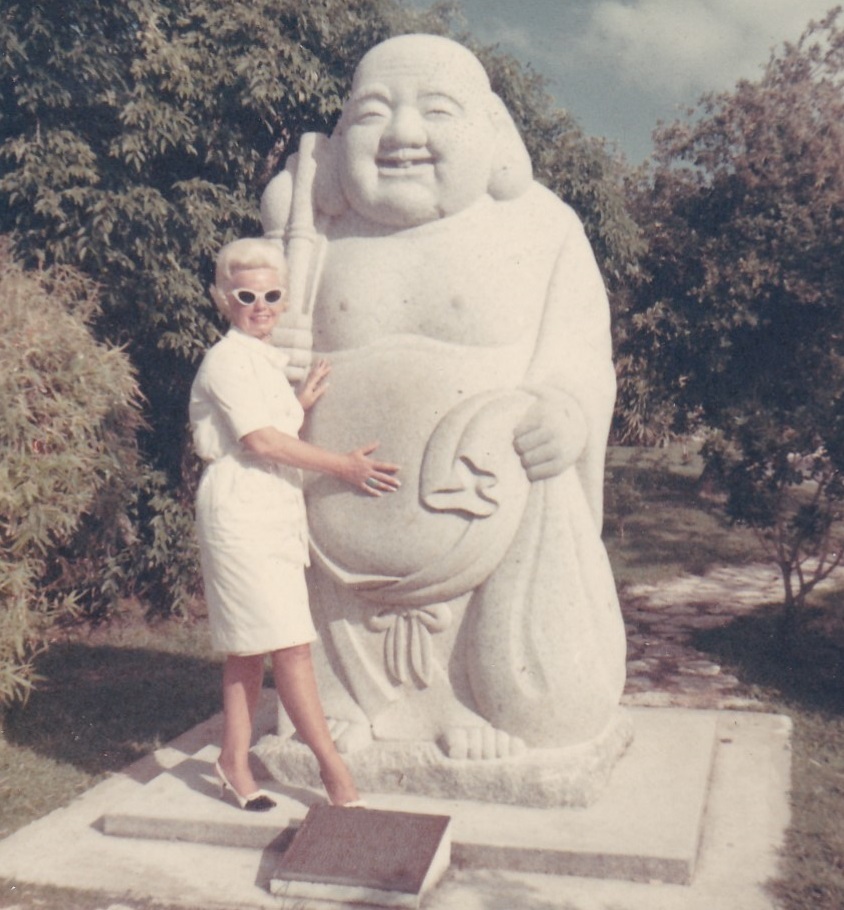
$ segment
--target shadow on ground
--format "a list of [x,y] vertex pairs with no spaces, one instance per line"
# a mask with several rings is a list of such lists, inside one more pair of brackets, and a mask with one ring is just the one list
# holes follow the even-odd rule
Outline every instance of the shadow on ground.
[[606,485],[605,514],[605,540],[618,582],[651,581],[681,573],[703,574],[714,565],[753,561],[761,556],[756,538],[750,530],[730,526],[717,500],[705,492],[700,483],[700,466],[666,465],[664,456],[647,452],[646,457],[617,450],[609,450],[609,468]]
[[844,716],[844,649],[820,629],[812,628],[811,619],[797,637],[785,637],[782,632],[779,607],[772,606],[766,610],[738,618],[723,627],[695,632],[690,639],[694,647],[713,656],[718,662],[730,666],[743,683],[778,693],[783,699],[804,709]]
[[[483,871],[473,870],[471,874],[471,889],[475,899],[473,906],[481,907],[485,910],[514,910],[514,908],[529,907],[533,910],[577,910],[576,906],[568,901],[561,903],[559,899],[550,896],[547,889],[533,886],[529,878],[517,875],[509,876],[505,873],[492,870]],[[467,873],[453,865],[438,887],[438,892],[447,904],[450,891],[464,886]],[[537,874],[537,882],[542,881],[543,876]]]
[[68,642],[55,644],[37,660],[36,671],[41,680],[27,702],[7,709],[3,723],[5,740],[92,774],[118,770],[184,732],[188,728],[219,710],[220,666],[212,660],[147,649]]

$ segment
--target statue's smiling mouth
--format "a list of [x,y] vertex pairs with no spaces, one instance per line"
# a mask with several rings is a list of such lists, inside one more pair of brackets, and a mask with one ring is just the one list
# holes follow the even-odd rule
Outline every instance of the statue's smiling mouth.
[[402,150],[375,157],[375,162],[380,172],[387,174],[399,174],[412,172],[423,167],[433,166],[435,162],[434,157],[426,151],[408,150]]

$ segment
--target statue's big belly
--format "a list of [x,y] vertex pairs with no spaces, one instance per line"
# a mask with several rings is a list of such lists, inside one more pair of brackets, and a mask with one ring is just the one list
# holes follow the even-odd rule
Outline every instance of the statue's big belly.
[[[401,490],[376,498],[325,475],[311,478],[307,488],[308,521],[315,546],[340,568],[356,573],[404,578],[454,554],[473,522],[484,522],[484,532],[495,536],[498,511],[494,506],[489,515],[480,518],[465,511],[443,511],[425,506],[420,499],[420,469],[433,432],[444,416],[482,392],[513,390],[523,377],[529,356],[521,345],[484,348],[457,346],[416,336],[395,336],[362,348],[330,353],[332,371],[329,390],[312,411],[304,436],[319,445],[338,451],[349,451],[372,441],[381,443],[371,457],[400,465]],[[504,474],[523,476],[513,445],[511,426],[487,441],[494,461],[505,466]]]

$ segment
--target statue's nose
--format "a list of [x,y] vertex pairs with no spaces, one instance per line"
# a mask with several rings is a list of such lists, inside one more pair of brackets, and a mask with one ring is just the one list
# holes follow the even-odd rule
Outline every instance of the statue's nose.
[[423,117],[415,106],[407,105],[400,105],[394,111],[382,136],[382,143],[388,148],[395,148],[411,146],[423,146],[428,139]]

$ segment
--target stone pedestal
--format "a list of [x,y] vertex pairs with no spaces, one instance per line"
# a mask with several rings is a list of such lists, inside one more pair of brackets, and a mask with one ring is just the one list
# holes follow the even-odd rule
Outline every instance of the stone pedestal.
[[[376,742],[344,756],[361,792],[396,793],[534,807],[586,807],[594,803],[605,790],[613,768],[633,739],[633,725],[627,713],[619,710],[600,735],[587,743],[563,749],[533,749],[518,757],[492,760],[449,759],[433,742]],[[254,750],[274,778],[288,786],[321,787],[317,767],[309,750],[295,738],[268,735],[261,739]]]

